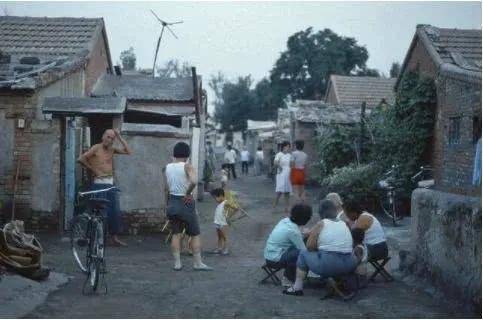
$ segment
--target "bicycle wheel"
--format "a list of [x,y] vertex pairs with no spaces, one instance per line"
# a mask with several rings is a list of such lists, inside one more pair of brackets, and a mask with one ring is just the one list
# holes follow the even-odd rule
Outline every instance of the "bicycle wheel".
[[386,215],[387,217],[391,219],[394,225],[396,224],[396,220],[394,208],[393,200],[390,195],[389,196],[390,191],[386,192],[379,197],[380,201],[380,205],[382,210],[382,213]]
[[88,215],[83,213],[75,216],[72,220],[71,224],[70,237],[71,249],[76,263],[80,269],[84,273],[88,273],[88,254],[90,239],[88,232],[90,222],[89,221],[90,219]]
[[94,220],[93,223],[92,233],[90,239],[91,246],[90,251],[90,258],[88,279],[90,287],[93,291],[97,291],[102,266],[103,258],[104,247],[103,230],[102,223],[97,220]]

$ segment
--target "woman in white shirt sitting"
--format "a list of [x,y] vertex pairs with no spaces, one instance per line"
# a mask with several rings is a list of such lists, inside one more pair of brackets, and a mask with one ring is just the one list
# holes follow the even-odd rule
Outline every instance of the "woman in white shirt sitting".
[[364,230],[365,233],[364,238],[364,243],[367,247],[368,255],[368,260],[380,260],[386,258],[388,255],[388,248],[386,240],[386,237],[381,224],[376,217],[369,213],[362,210],[359,204],[359,202],[354,199],[345,199],[343,206],[346,214],[353,222],[353,229],[358,228]]
[[344,222],[337,219],[337,211],[335,206],[330,200],[321,200],[319,207],[319,213],[321,220],[311,229],[306,245],[308,250],[302,250],[297,261],[296,279],[294,285],[283,291],[284,294],[298,296],[303,295],[303,282],[309,270],[323,278],[327,278],[349,273],[355,270],[358,262],[353,253],[353,242],[350,230]]

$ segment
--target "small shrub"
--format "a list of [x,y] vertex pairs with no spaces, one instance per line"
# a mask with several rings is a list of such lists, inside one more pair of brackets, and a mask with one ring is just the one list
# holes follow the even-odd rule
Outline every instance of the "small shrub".
[[377,197],[377,186],[375,182],[379,180],[379,171],[377,167],[372,164],[365,164],[361,165],[351,164],[341,168],[337,168],[333,170],[333,173],[322,181],[322,196],[324,196],[330,192],[338,192],[343,198],[348,197],[356,197],[360,198],[373,199]]

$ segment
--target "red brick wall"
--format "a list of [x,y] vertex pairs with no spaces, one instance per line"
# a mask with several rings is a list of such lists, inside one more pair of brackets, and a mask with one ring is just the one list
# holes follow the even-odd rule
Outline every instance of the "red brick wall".
[[432,60],[429,55],[426,49],[420,41],[417,42],[412,52],[405,69],[405,72],[410,71],[418,71],[422,74],[426,75],[430,77],[435,78],[437,74],[437,67]]
[[5,119],[25,119],[25,129],[19,129],[15,123],[14,133],[8,133],[4,132],[1,134],[14,134],[14,140],[13,148],[14,153],[11,166],[11,170],[7,171],[3,177],[0,177],[0,199],[4,199],[4,201],[11,201],[14,187],[14,178],[16,170],[17,159],[21,160],[21,169],[17,185],[16,208],[16,217],[20,219],[24,219],[29,216],[30,200],[30,179],[32,163],[31,162],[31,137],[30,124],[35,115],[36,100],[35,96],[26,96],[4,95],[0,94],[0,109],[5,110]]
[[[3,176],[0,176],[0,199],[5,203],[11,203],[13,198],[14,184],[17,163],[20,159],[21,163],[16,189],[15,206],[15,219],[23,220],[27,229],[31,231],[44,230],[55,231],[58,227],[58,211],[52,212],[32,212],[32,188],[33,184],[32,175],[32,146],[34,134],[32,127],[32,122],[35,118],[36,110],[38,106],[38,94],[33,95],[21,94],[17,95],[5,94],[0,94],[0,110],[5,111],[5,118],[15,120],[14,132],[4,132],[0,130],[0,134],[11,134],[14,136],[13,149],[13,157],[6,160],[11,163],[10,168]],[[0,220],[10,220],[10,210],[1,210],[3,214]],[[18,119],[25,119],[25,128],[17,128],[17,123]],[[51,190],[44,190],[47,192],[59,192],[55,185]],[[59,175],[59,171],[53,170],[57,172],[46,172],[42,174],[50,174]],[[54,158],[59,161],[60,154],[56,154]],[[58,131],[60,128],[58,126],[53,129]]]
[[94,48],[89,61],[85,70],[85,95],[89,96],[97,80],[102,74],[106,73],[106,69],[109,67],[107,54],[110,54],[106,51],[106,47],[104,37],[101,36],[98,41]]
[[[439,112],[437,120],[437,136],[434,156],[435,160],[436,182],[437,187],[443,191],[461,194],[465,194],[476,195],[480,193],[479,189],[471,185],[474,159],[476,146],[473,142],[473,117],[477,116],[481,118],[481,85],[468,83],[458,80],[440,77],[437,88],[439,105]],[[458,144],[450,144],[448,139],[450,119],[452,117],[460,117],[460,139]]]

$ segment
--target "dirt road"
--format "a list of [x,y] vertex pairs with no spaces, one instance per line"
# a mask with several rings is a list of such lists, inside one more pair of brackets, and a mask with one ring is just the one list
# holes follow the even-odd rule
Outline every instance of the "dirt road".
[[[314,285],[307,287],[303,297],[283,296],[279,286],[257,284],[262,277],[263,249],[266,239],[274,224],[282,217],[282,213],[273,213],[270,207],[273,194],[272,182],[264,177],[242,177],[233,184],[233,189],[237,191],[245,208],[255,218],[241,220],[231,232],[231,254],[227,256],[204,255],[206,263],[214,267],[215,272],[197,272],[192,270],[191,257],[183,256],[184,269],[180,272],[172,271],[172,261],[168,246],[164,244],[164,236],[131,237],[127,239],[130,244],[129,248],[108,248],[108,267],[110,272],[108,276],[109,291],[108,295],[82,296],[81,289],[84,277],[74,267],[67,243],[60,241],[59,237],[42,237],[47,253],[45,261],[49,265],[56,265],[56,271],[72,276],[71,281],[56,292],[50,295],[45,303],[33,311],[28,317],[55,318],[108,318],[112,317],[135,318],[164,318],[168,317],[187,318],[352,318],[380,317],[389,318],[424,318],[466,316],[431,298],[428,294],[420,292],[398,280],[391,283],[378,282],[363,290],[350,303],[332,299],[320,301],[321,291]],[[215,203],[208,197],[198,205],[202,222],[202,234],[205,250],[214,249],[216,238],[212,220]]]

